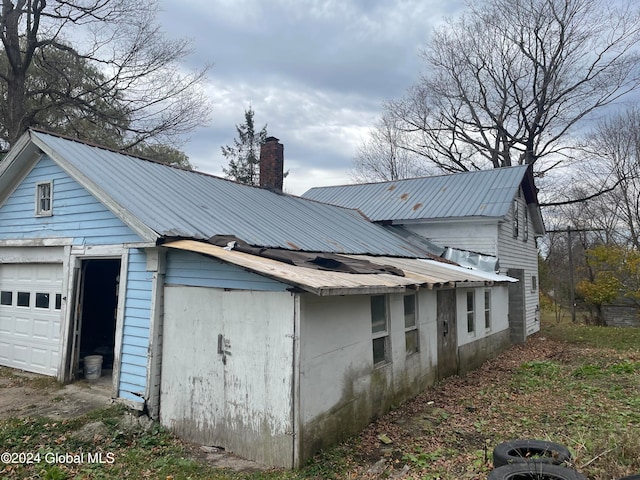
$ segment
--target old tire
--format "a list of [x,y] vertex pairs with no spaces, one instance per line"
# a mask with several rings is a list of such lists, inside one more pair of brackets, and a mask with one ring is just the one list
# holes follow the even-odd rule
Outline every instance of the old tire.
[[571,454],[565,446],[553,442],[538,440],[514,440],[498,444],[494,449],[493,454],[493,463],[496,468],[505,465],[521,463],[534,463],[560,465],[571,460]]
[[504,465],[493,470],[489,473],[487,480],[581,480],[587,480],[585,476],[569,468],[557,465],[542,463],[522,463],[514,464]]

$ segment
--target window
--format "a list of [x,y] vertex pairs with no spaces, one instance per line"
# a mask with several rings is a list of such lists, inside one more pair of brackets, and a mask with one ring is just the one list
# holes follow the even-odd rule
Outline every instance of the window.
[[523,241],[527,242],[528,240],[529,231],[528,218],[528,209],[526,205],[523,210],[524,217],[523,222]]
[[538,290],[537,277],[538,276],[532,275],[531,278],[531,290],[532,292],[536,292]]
[[17,295],[17,306],[20,307],[29,307],[30,303],[30,292],[18,292]]
[[36,216],[48,216],[52,215],[52,182],[51,181],[47,182],[41,182],[36,185]]
[[491,290],[485,290],[484,295],[484,308],[485,326],[486,331],[491,329]]
[[406,354],[410,355],[419,351],[418,336],[416,308],[416,302],[417,298],[416,294],[404,295],[404,313],[405,335]]
[[12,304],[13,296],[13,292],[11,291],[1,291],[0,294],[0,305],[6,305],[11,306]]
[[37,294],[36,292],[35,302],[35,306],[36,308],[47,309],[49,308],[49,293],[42,293],[38,292]]
[[475,332],[475,291],[467,291],[467,309],[466,307],[467,314],[467,330],[470,334]]
[[513,203],[513,236],[514,238],[518,238],[519,234],[519,204],[517,198]]
[[55,310],[61,310],[61,301],[62,299],[61,294],[56,294],[55,299]]
[[389,362],[389,339],[388,326],[387,299],[385,295],[370,296],[371,308],[372,339],[373,351],[373,362],[375,366]]

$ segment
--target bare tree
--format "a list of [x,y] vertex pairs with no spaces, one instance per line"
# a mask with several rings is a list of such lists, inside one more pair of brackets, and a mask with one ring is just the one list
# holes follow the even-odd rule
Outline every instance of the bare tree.
[[640,84],[640,57],[637,47],[640,37],[640,15],[630,6],[636,2],[611,2],[607,0],[487,0],[472,5],[460,18],[449,21],[436,31],[423,53],[425,73],[403,99],[389,102],[386,109],[411,136],[406,148],[427,158],[432,164],[445,171],[458,171],[523,164],[536,164],[537,173],[543,173],[563,162],[571,152],[571,136],[596,112],[638,88]]
[[355,156],[351,173],[352,179],[357,183],[376,181],[389,181],[420,176],[427,173],[422,157],[415,154],[403,146],[407,144],[406,133],[399,129],[392,117],[384,115],[381,119],[369,133],[369,137],[360,145]]
[[640,250],[640,108],[632,107],[603,120],[589,137],[588,146],[590,152],[588,176],[582,169],[582,184],[596,183],[596,186],[606,182],[615,187],[604,194],[584,203],[582,218],[590,218],[591,222],[607,233],[606,243],[631,246]]
[[111,146],[130,150],[144,142],[176,144],[182,136],[207,121],[209,108],[200,87],[209,66],[193,73],[184,73],[178,63],[190,52],[186,40],[170,40],[164,37],[155,20],[158,1],[106,0],[2,0],[0,16],[0,37],[2,44],[0,67],[0,90],[4,104],[0,121],[0,141],[5,148],[11,146],[29,126],[42,126],[82,137],[95,129],[113,130],[108,139],[120,144]]

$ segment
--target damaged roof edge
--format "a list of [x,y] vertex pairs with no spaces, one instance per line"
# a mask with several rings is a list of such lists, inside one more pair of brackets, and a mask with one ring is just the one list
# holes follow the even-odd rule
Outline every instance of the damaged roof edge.
[[227,250],[221,247],[202,242],[190,240],[181,240],[167,243],[162,246],[171,248],[203,254],[237,266],[246,270],[301,289],[319,296],[365,294],[404,292],[407,287],[415,287],[415,282],[407,278],[390,274],[356,274],[312,269],[288,264],[275,260],[233,250]]
[[191,240],[179,240],[166,243],[162,246],[206,255],[258,274],[320,296],[393,293],[399,293],[419,287],[432,288],[446,286],[452,287],[459,286],[485,286],[516,281],[506,276],[473,271],[460,267],[428,260],[386,257],[350,256],[345,257],[365,257],[373,263],[395,266],[406,275],[402,276],[386,273],[351,273],[313,269],[301,266],[292,265],[272,259],[227,249],[207,243]]

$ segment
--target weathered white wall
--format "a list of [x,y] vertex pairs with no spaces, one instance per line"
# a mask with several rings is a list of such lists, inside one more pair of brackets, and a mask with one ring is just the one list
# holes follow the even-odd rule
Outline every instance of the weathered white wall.
[[[508,314],[508,286],[503,286],[499,285],[490,287],[462,288],[457,289],[457,325],[458,345],[459,347],[490,336],[499,332],[509,329]],[[468,332],[467,323],[467,292],[471,290],[475,291],[475,330],[472,334]],[[485,303],[484,294],[485,290],[491,290],[491,327],[489,330],[485,329],[485,320],[484,313]]]
[[[202,444],[223,446],[230,451],[267,465],[291,467],[293,462],[293,434],[292,414],[294,330],[294,295],[288,292],[228,291],[221,289],[179,286],[166,286],[165,291],[165,307],[160,417],[161,423],[185,438]],[[226,342],[224,355],[218,353],[218,334],[223,335]]]
[[498,247],[498,238],[496,222],[477,221],[465,220],[453,220],[449,221],[432,221],[416,223],[408,223],[404,225],[409,230],[431,240],[435,243],[444,247],[452,247],[460,249],[492,255],[497,255]]
[[[497,256],[500,264],[500,272],[505,274],[509,268],[524,269],[525,281],[524,289],[527,330],[527,336],[537,332],[540,327],[538,305],[539,307],[539,278],[537,258],[538,251],[534,234],[534,227],[531,220],[532,216],[528,214],[528,237],[525,241],[524,212],[526,205],[524,198],[518,196],[520,219],[520,231],[517,239],[513,235],[513,209],[501,222],[488,222],[484,220],[450,221],[446,222],[430,221],[404,224],[406,228],[432,241],[437,244]],[[538,287],[534,292],[532,287],[532,276],[537,277]]]
[[[520,231],[517,239],[513,235],[513,209],[511,209],[504,222],[499,224],[499,248],[497,253],[500,260],[500,270],[503,274],[510,268],[524,269],[525,280],[524,285],[526,320],[527,325],[526,330],[528,336],[540,330],[539,313],[538,309],[539,303],[539,283],[538,260],[538,251],[534,234],[533,225],[531,221],[531,215],[528,215],[528,237],[525,241],[523,234],[524,230],[523,224],[524,220],[523,212],[526,207],[524,199],[518,197],[520,216]],[[532,276],[537,277],[538,288],[532,290]]]
[[436,335],[436,312],[435,291],[421,290],[418,297],[418,322],[420,351],[407,357],[405,347],[404,312],[403,294],[388,294],[390,315],[389,322],[391,360],[387,365],[373,367],[370,296],[319,297],[309,294],[301,294],[301,309],[300,344],[301,356],[300,379],[301,426],[299,434],[300,456],[302,461],[318,450],[362,429],[376,416],[386,412],[391,406],[412,397],[434,381],[437,352]]
[[[510,345],[509,312],[509,286],[491,286],[491,328],[486,330],[484,312],[485,305],[484,292],[490,287],[464,288],[458,289],[456,297],[459,373],[463,374],[477,368],[488,359],[493,358]],[[470,289],[475,291],[475,330],[472,334],[468,332],[467,321],[467,293]]]

